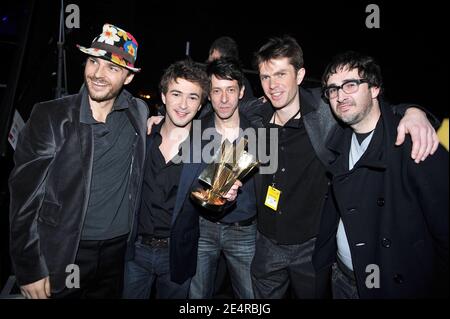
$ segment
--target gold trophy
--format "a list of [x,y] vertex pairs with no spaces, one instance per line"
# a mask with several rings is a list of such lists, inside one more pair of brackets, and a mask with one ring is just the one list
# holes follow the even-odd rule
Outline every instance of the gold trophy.
[[226,140],[222,143],[220,150],[213,156],[213,162],[206,167],[199,176],[199,180],[209,186],[206,189],[202,187],[197,188],[192,191],[190,196],[192,200],[203,207],[215,212],[222,212],[227,199],[222,197],[225,196],[237,179],[242,180],[252,170],[259,165],[256,157],[245,150],[247,143],[246,139],[243,138],[235,145]]

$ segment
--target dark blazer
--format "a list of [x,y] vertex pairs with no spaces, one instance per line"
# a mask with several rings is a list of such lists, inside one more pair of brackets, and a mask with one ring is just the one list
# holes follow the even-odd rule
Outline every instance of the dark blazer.
[[[171,222],[170,245],[169,244],[170,253],[169,257],[171,280],[177,283],[181,284],[195,275],[196,269],[199,232],[199,217],[198,210],[191,201],[189,197],[192,186],[197,179],[203,166],[202,163],[192,163],[192,143],[190,143],[191,150],[190,155],[191,159],[190,163],[184,163],[180,177],[179,182],[174,209]],[[135,223],[131,237],[127,249],[126,260],[130,260],[134,259],[135,247],[134,243],[137,239],[138,223]],[[151,135],[147,137],[147,157],[152,156],[149,152],[154,141]],[[138,205],[137,211],[140,209]]]
[[[320,233],[316,246],[315,264],[318,269],[328,267],[336,258],[336,235],[339,218],[342,218],[349,243],[360,298],[408,298],[448,296],[448,244],[449,220],[448,189],[449,185],[448,164],[448,153],[440,146],[436,153],[420,164],[415,164],[410,157],[411,142],[408,137],[405,144],[399,147],[395,146],[399,118],[394,115],[389,105],[381,105],[382,116],[368,149],[350,172],[348,168],[348,157],[352,132],[351,128],[338,129],[326,146],[334,153],[334,158],[329,164],[329,170],[332,175],[332,188],[323,215]],[[365,284],[366,278],[370,272],[365,272],[368,264],[377,264],[380,270],[380,288],[369,289]]]
[[[93,161],[93,136],[91,126],[80,122],[80,109],[84,87],[80,93],[55,100],[36,104],[26,125],[20,133],[16,150],[14,156],[15,166],[10,176],[9,183],[11,198],[10,203],[10,250],[13,268],[20,285],[31,283],[50,275],[52,293],[57,293],[65,287],[66,269],[67,265],[74,263],[80,238],[89,198]],[[123,90],[131,106],[126,111],[136,133],[130,180],[129,194],[131,201],[130,213],[134,211],[141,185],[145,151],[146,122],[148,115],[148,109],[145,103],[132,97],[129,93]]]
[[175,206],[172,219],[170,242],[170,266],[171,280],[180,284],[184,282],[195,275],[197,262],[197,257],[199,233],[199,220],[198,209],[193,202],[189,199],[191,189],[194,183],[197,179],[203,167],[201,163],[189,163],[183,165]]

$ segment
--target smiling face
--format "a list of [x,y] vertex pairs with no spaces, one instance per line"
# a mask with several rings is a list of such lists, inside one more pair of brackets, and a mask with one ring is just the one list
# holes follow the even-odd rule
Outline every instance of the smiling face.
[[221,79],[212,74],[211,79],[211,89],[209,98],[211,102],[216,115],[219,119],[224,120],[239,116],[238,112],[237,112],[239,101],[243,96],[244,92],[244,88],[239,88],[238,81],[234,80]]
[[121,88],[132,81],[134,74],[123,68],[111,62],[95,57],[88,57],[86,63],[84,74],[84,78],[89,97],[96,102],[106,102],[114,100],[120,92]]
[[289,58],[285,57],[283,58],[275,59],[271,59],[265,62],[259,64],[259,72],[261,84],[265,94],[271,102],[274,108],[281,109],[294,104],[298,101],[298,88],[304,77],[305,71],[303,67],[296,72],[294,66],[289,62]]
[[[360,83],[356,92],[349,94],[345,93],[342,89],[338,89],[338,95],[334,98],[330,99],[330,104],[334,113],[340,120],[353,128],[359,133],[369,132],[375,128],[379,115],[379,109],[377,99],[380,89],[377,87],[369,87],[368,83]],[[329,76],[327,83],[327,87],[334,86],[339,86],[346,81],[351,80],[359,80],[361,78],[357,69],[350,70],[344,67],[337,70],[337,72]]]
[[190,82],[182,78],[178,78],[175,80],[171,80],[168,85],[167,93],[161,95],[162,100],[166,107],[166,123],[171,124],[177,127],[185,127],[190,124],[197,112],[201,107],[201,97],[203,93],[201,86],[197,83]]

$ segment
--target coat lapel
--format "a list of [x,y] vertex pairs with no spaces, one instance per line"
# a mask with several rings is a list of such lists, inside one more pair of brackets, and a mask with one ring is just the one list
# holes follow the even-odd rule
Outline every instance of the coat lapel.
[[[82,170],[83,174],[84,188],[86,190],[86,194],[90,194],[90,182],[92,178],[93,158],[93,134],[91,125],[80,122],[80,112],[82,100],[82,93],[79,93],[76,102],[77,107],[74,110],[73,116],[74,124],[78,133],[80,150],[81,163],[85,169]],[[84,203],[83,212],[86,212],[88,203],[88,199]]]
[[139,114],[138,106],[134,105],[137,102],[132,100],[130,102],[130,106],[127,110],[127,113],[128,117],[136,132],[139,133],[143,131],[142,124],[144,123],[139,123],[138,120],[144,118],[143,116]]
[[192,185],[195,181],[195,179],[200,175],[200,171],[203,166],[201,163],[187,163],[183,164],[183,168],[180,176],[179,185],[176,198],[175,206],[172,218],[172,224],[174,223],[184,204],[186,198],[190,193]]
[[326,165],[327,170],[334,176],[346,173],[348,172],[348,154],[350,145],[351,133],[351,129],[346,129],[339,127],[335,131],[333,135],[329,138],[327,142],[326,147],[330,152],[331,155],[328,158],[328,162]]
[[[81,160],[82,164],[89,169],[83,170],[83,172],[86,172],[85,181],[87,184],[91,179],[93,159],[93,138],[92,129],[90,125],[81,123],[78,123],[79,133],[80,148]],[[89,189],[89,185],[86,185],[86,189]]]
[[332,156],[326,148],[325,144],[327,140],[333,133],[337,126],[330,109],[330,107],[321,97],[320,90],[307,90],[300,88],[300,105],[304,125],[312,145],[318,157],[326,166],[332,157]]

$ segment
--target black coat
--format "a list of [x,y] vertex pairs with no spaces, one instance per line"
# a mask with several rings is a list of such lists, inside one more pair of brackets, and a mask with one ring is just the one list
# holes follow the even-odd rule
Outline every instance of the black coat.
[[[12,263],[19,285],[29,284],[50,275],[51,293],[57,293],[65,287],[66,266],[74,263],[88,204],[93,164],[93,136],[91,126],[80,122],[80,112],[82,92],[64,98],[36,104],[26,125],[20,133],[16,150],[14,156],[15,166],[10,176],[9,183],[11,199],[10,203],[10,250]],[[130,213],[134,212],[140,191],[145,153],[146,122],[148,115],[148,109],[145,103],[134,98],[123,89],[130,106],[126,112],[136,132],[136,136],[131,170],[129,191],[130,201]]]
[[[326,146],[335,153],[335,158],[330,162],[329,170],[332,175],[331,189],[322,218],[322,222],[314,259],[317,269],[327,268],[336,258],[336,234],[339,218],[343,221],[349,244],[360,298],[406,298],[429,297],[448,295],[448,233],[449,229],[448,190],[449,185],[448,164],[448,153],[440,146],[436,153],[420,164],[415,164],[411,157],[411,143],[409,136],[403,146],[397,147],[395,143],[399,120],[388,106],[381,105],[382,116],[368,149],[350,172],[348,168],[348,157],[352,132],[351,128],[338,129]],[[365,283],[367,277],[371,272],[365,268],[371,264],[378,265],[380,272],[380,288],[368,288]]]
[[[199,163],[194,163],[193,158],[192,139],[190,145],[190,163],[184,163],[179,180],[174,209],[172,215],[170,230],[169,263],[171,281],[181,284],[195,275],[197,263],[197,257],[199,233],[199,218],[198,207],[188,198],[193,186],[205,164]],[[127,247],[126,260],[129,261],[134,259],[135,253],[135,242],[138,236],[138,223],[135,223],[130,240]],[[147,157],[153,156],[150,151],[154,142],[153,134],[147,137],[146,145],[147,149]],[[139,205],[138,208],[136,213],[139,214]]]

